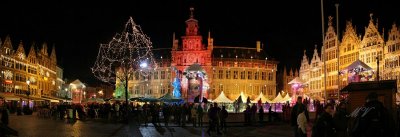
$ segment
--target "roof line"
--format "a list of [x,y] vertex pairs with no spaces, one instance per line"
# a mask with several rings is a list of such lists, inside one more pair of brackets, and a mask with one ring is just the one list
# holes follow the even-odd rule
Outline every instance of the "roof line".
[[171,49],[173,48],[156,48],[154,49],[154,48],[150,50],[160,50]]
[[227,46],[214,46],[214,48],[225,48],[238,49],[250,49],[255,50],[258,48],[241,47],[237,47]]

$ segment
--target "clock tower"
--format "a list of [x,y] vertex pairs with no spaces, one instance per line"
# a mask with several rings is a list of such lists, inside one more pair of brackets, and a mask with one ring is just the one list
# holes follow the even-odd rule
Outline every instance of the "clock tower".
[[[182,96],[187,99],[188,93],[187,95],[189,86],[187,76],[186,76],[189,66],[199,66],[193,68],[198,68],[203,71],[205,75],[211,75],[211,58],[212,48],[207,47],[203,42],[203,38],[200,33],[199,28],[198,20],[194,18],[194,8],[190,8],[190,14],[189,19],[185,21],[186,27],[185,31],[185,35],[181,37],[181,43],[180,45],[179,40],[175,39],[175,35],[174,34],[173,39],[172,62],[172,66],[176,68],[179,71],[180,77],[178,77],[182,79]],[[212,82],[205,77],[203,77],[198,81],[205,82]]]

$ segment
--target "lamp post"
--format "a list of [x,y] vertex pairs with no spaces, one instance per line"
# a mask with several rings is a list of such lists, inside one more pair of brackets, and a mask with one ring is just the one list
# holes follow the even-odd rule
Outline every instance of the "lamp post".
[[28,98],[28,108],[30,104],[29,103],[30,87],[30,80],[28,80],[26,81],[28,88],[28,89],[26,93],[26,94]]

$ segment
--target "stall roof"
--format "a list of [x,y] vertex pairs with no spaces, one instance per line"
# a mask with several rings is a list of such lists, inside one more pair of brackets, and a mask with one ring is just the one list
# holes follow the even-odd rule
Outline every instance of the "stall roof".
[[342,92],[360,91],[363,90],[372,90],[389,89],[395,89],[392,91],[397,92],[397,87],[396,80],[384,80],[382,81],[373,81],[359,82],[355,82],[351,83],[339,91]]
[[372,68],[368,66],[368,65],[363,62],[359,60],[356,60],[356,61],[352,63],[352,64],[345,68],[349,69],[348,70],[361,67],[366,69],[367,70],[371,70]]
[[222,91],[219,96],[215,99],[214,98],[213,102],[224,103],[231,103],[234,101],[232,101],[228,98],[226,96],[223,91]]
[[287,84],[297,84],[295,83],[300,84],[306,83],[298,77],[295,78]]
[[272,101],[267,98],[261,93],[260,93],[258,97],[257,97],[253,100],[250,102],[254,103],[258,103],[258,102],[261,98],[261,102],[264,103],[272,103]]

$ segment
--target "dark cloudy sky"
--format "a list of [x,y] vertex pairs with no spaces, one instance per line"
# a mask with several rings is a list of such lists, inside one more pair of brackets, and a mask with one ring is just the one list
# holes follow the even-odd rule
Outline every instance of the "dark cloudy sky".
[[[298,68],[304,49],[308,50],[310,57],[315,44],[321,47],[321,17],[320,0],[264,1],[251,1],[179,0],[175,1],[163,0],[149,0],[122,2],[114,1],[103,2],[93,1],[82,3],[84,1],[29,2],[5,0],[0,3],[0,37],[3,41],[6,35],[10,35],[15,48],[21,39],[25,44],[25,48],[29,48],[33,41],[40,44],[46,41],[51,45],[55,44],[59,64],[64,70],[64,76],[70,80],[78,78],[87,83],[97,83],[90,70],[97,55],[99,44],[109,42],[116,32],[120,32],[128,19],[131,15],[136,23],[142,26],[142,30],[150,37],[155,48],[171,47],[172,33],[176,32],[179,37],[183,34],[185,26],[184,22],[189,16],[189,7],[193,6],[195,10],[195,18],[199,20],[201,34],[205,36],[210,29],[216,45],[233,46],[248,46],[255,47],[255,41],[259,40],[264,43],[266,52],[271,56],[280,61],[280,66],[285,65]],[[374,12],[374,17],[379,18],[379,31],[385,28],[386,33],[394,21],[400,23],[399,4],[394,0],[341,0],[339,8],[340,27],[342,33],[346,20],[352,20],[359,34],[363,34],[369,19],[369,13]],[[325,19],[329,15],[335,16],[335,0],[325,0]]]

